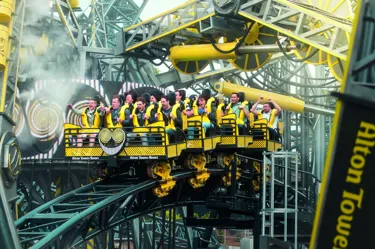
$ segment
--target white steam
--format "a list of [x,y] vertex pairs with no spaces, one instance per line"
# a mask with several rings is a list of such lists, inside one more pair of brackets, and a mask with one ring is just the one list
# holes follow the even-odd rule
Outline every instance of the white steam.
[[[78,82],[74,82],[70,80],[75,78],[71,68],[78,69],[75,65],[78,61],[72,57],[74,49],[71,41],[63,25],[51,19],[51,0],[34,0],[30,1],[26,1],[26,6],[24,26],[20,55],[21,65],[19,71],[19,85],[26,84],[36,84],[29,90],[24,90],[18,95],[24,106],[29,102],[28,108],[31,108],[33,101],[38,100],[40,105],[46,108],[53,105],[58,106],[59,115],[43,115],[40,120],[36,111],[35,117],[28,117],[25,112],[25,119],[33,120],[40,125],[42,120],[43,126],[49,127],[49,124],[54,124],[55,120],[51,120],[55,117],[59,117],[58,122],[64,123],[66,107],[78,91],[82,84]],[[31,145],[39,140],[34,137],[32,138],[27,135],[25,136],[19,136],[18,139],[24,144]],[[55,107],[50,110],[43,113],[52,113],[56,111]],[[33,83],[26,83],[26,79],[33,79]]]
[[[23,91],[19,96],[20,99],[27,113],[25,117],[29,117],[26,121],[31,129],[26,128],[31,132],[31,130],[38,130],[37,126],[50,127],[53,123],[57,127],[45,133],[45,139],[55,133],[57,137],[60,137],[63,131],[60,129],[65,121],[66,114],[65,112],[68,104],[76,97],[74,93],[78,92],[82,84],[80,83],[67,80],[62,80],[60,81],[35,81],[35,87],[28,91]],[[18,139],[26,148],[31,146],[39,141],[37,137],[28,134],[25,136],[18,136]],[[26,108],[26,105],[29,101],[28,108],[37,108],[32,110]],[[33,105],[34,101],[38,101],[37,105]],[[41,108],[45,111],[40,111]],[[40,89],[37,92],[36,89]]]
[[54,102],[60,107],[62,111],[65,111],[66,106],[72,101],[72,99],[82,85],[80,83],[67,80],[63,80],[59,81],[38,81],[34,84],[40,84],[42,88],[37,92],[33,89],[34,90],[25,91],[20,94],[19,97],[24,103],[29,100],[36,99],[42,99],[46,102]]
[[39,21],[41,21],[50,14],[51,6],[51,1],[49,0],[33,0],[31,1],[26,1],[25,12],[27,14],[24,23],[25,26],[34,25]]
[[[59,79],[71,79],[77,72],[71,72],[72,65],[78,61],[71,57],[74,52],[71,39],[68,36],[63,24],[59,24],[55,20],[51,20],[51,0],[34,0],[27,2],[25,17],[25,22],[22,43],[22,48],[20,52],[20,57],[21,63],[19,75],[21,82],[29,78],[36,80]],[[58,20],[60,17],[56,16]]]

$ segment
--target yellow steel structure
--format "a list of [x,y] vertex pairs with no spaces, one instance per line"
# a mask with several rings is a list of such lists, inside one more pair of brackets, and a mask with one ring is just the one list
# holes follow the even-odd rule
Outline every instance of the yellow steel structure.
[[70,0],[68,1],[72,9],[73,8],[78,8],[80,4],[79,0]]
[[[0,100],[0,113],[5,111],[6,101],[11,101],[7,104],[14,104],[15,100],[15,96],[13,93],[13,100],[7,99],[12,96],[7,96],[8,82],[9,68],[10,62],[8,58],[12,49],[12,40],[9,39],[13,34],[13,28],[14,22],[13,18],[9,18],[7,24],[0,25],[0,45],[1,49],[0,56],[0,69],[2,72],[2,80]],[[7,13],[8,7],[14,10],[16,2],[14,1],[9,0],[5,1],[1,1],[3,5],[0,5],[0,13]],[[17,87],[18,73],[19,60],[18,53],[15,58],[16,67],[13,68],[15,75],[16,75],[15,80],[15,84],[14,89],[18,88]],[[23,5],[22,12],[22,17],[20,31],[20,35],[19,39],[22,40],[24,11],[25,7]],[[19,50],[21,46],[21,41],[17,45]],[[13,113],[9,113],[12,118]],[[11,2],[12,6],[9,5]],[[7,8],[4,7],[7,6]]]
[[[210,44],[199,44],[195,45],[187,45],[175,46],[170,49],[170,59],[175,62],[184,61],[209,60],[224,59],[235,59],[236,55],[235,51],[228,53],[221,53],[217,50]],[[216,44],[222,50],[227,51],[232,49],[236,46],[237,42],[233,42],[229,43]]]
[[189,182],[193,188],[198,188],[204,186],[206,182],[209,178],[210,177],[210,173],[208,171],[205,167],[207,163],[207,159],[205,153],[200,153],[202,154],[190,154],[187,160],[188,160],[188,167],[194,169],[196,169],[195,176],[195,177],[189,179]]
[[14,8],[15,0],[4,0],[0,1],[0,21],[1,23],[8,22],[11,20],[12,13],[14,10]]
[[[210,60],[221,59],[233,59],[237,57],[235,51],[228,53],[221,53],[215,49],[212,45],[208,44],[185,45],[183,44],[179,46],[175,46],[170,49],[170,53],[169,58],[175,69],[180,72],[184,74],[195,74],[204,69],[208,65]],[[225,43],[223,44],[217,44],[218,47],[223,50],[226,51],[233,49],[236,43]]]
[[[295,52],[301,61],[313,64],[319,64],[328,63],[333,75],[340,80],[341,66],[345,60],[352,28],[353,9],[355,8],[355,1],[339,0],[322,1],[318,0],[295,1],[279,0],[260,0],[244,2],[239,8],[237,15],[241,16],[248,20],[247,25],[254,22],[256,23],[244,41],[244,46],[261,46],[274,44],[280,36],[286,36],[292,44],[303,44],[302,50]],[[129,52],[139,49],[148,44],[155,42],[166,43],[171,36],[175,34],[182,38],[181,44],[170,48],[170,59],[176,70],[185,74],[196,74],[206,67],[210,60],[229,59],[230,63],[237,69],[247,71],[257,70],[268,62],[275,51],[267,53],[250,52],[242,56],[238,55],[238,50],[229,54],[217,52],[209,42],[205,33],[201,34],[200,25],[216,17],[215,8],[210,1],[200,1],[192,0],[140,23],[124,29],[127,36],[125,52]],[[238,35],[230,38],[215,31],[220,30],[220,26],[213,26],[212,36],[217,42],[221,37],[229,44],[216,44],[221,50],[230,50],[234,44],[234,40],[242,38]],[[174,21],[177,15],[179,21]],[[337,63],[339,58],[342,63]],[[314,56],[308,56],[314,53]]]
[[260,96],[264,97],[262,104],[268,101],[268,98],[272,98],[282,109],[290,111],[299,113],[303,112],[305,106],[305,102],[301,100],[288,96],[278,94],[266,91],[256,89],[238,85],[226,82],[218,82],[214,84],[214,90],[222,93],[226,96],[230,97],[234,92],[238,93],[239,92],[244,92],[246,100],[252,102],[256,102]]
[[0,3],[0,78],[2,79],[0,83],[0,142],[1,146],[0,173],[0,205],[2,210],[0,219],[3,224],[1,230],[2,248],[21,248],[18,239],[14,239],[16,235],[16,231],[13,225],[13,216],[18,217],[17,188],[17,178],[20,172],[21,160],[21,151],[14,133],[12,131],[15,125],[14,118],[18,76],[19,64],[18,52],[21,47],[24,23],[25,9],[25,1],[3,0]]
[[[210,1],[203,1],[204,4],[202,6],[202,1],[196,0],[192,0],[183,4],[146,20],[142,22],[126,28],[125,27],[124,31],[133,34],[127,42],[126,47],[126,53],[156,40],[161,39],[167,36],[175,33],[181,30],[188,28],[193,25],[199,23],[199,21],[204,20],[210,17],[215,15],[213,6]],[[141,38],[141,40],[133,40],[137,33],[143,33],[145,30],[145,28],[149,29],[149,33]],[[179,15],[181,19],[180,22],[174,22],[173,18]],[[165,24],[163,28],[156,28],[157,24],[161,25],[164,21]],[[186,16],[181,16],[180,13],[185,13],[189,18],[183,18]]]
[[0,26],[0,37],[1,45],[0,45],[2,48],[6,48],[7,49],[2,49],[2,51],[0,54],[0,70],[4,70],[7,64],[7,60],[9,55],[8,51],[9,39],[9,29],[7,26],[1,25]]
[[[231,186],[231,182],[232,172],[231,173],[232,165],[232,161],[235,160],[235,162],[238,166],[242,163],[241,162],[238,157],[234,154],[225,154],[227,155],[223,155],[221,163],[222,168],[223,167],[228,168],[228,172],[224,177],[223,175],[222,180],[225,186]],[[238,180],[241,175],[241,169],[239,168],[237,168],[236,173],[236,180]]]
[[[333,121],[334,125],[331,134],[322,180],[321,190],[317,204],[316,211],[309,249],[316,249],[328,247],[324,241],[334,241],[332,249],[340,243],[340,248],[343,243],[337,242],[339,236],[344,237],[342,241],[346,242],[344,248],[365,248],[369,246],[371,238],[367,238],[366,233],[361,233],[365,224],[369,224],[373,219],[372,214],[364,211],[371,210],[371,202],[366,200],[372,198],[371,194],[367,195],[363,193],[371,193],[371,188],[373,185],[370,178],[365,179],[360,177],[358,183],[347,180],[352,174],[347,173],[337,178],[337,172],[350,172],[356,170],[353,166],[357,153],[357,148],[362,148],[358,141],[370,141],[369,136],[365,138],[359,137],[361,133],[368,135],[371,133],[371,129],[362,127],[360,123],[373,122],[373,109],[371,109],[374,98],[371,94],[371,87],[374,83],[362,78],[363,71],[356,72],[356,67],[363,61],[367,61],[371,64],[372,49],[367,53],[362,51],[361,45],[366,46],[371,42],[370,35],[361,35],[362,31],[351,37],[348,56],[351,60],[344,66],[343,80],[339,91],[341,95],[338,100],[336,106],[336,114]],[[330,202],[329,196],[333,196],[340,191],[344,193],[351,188],[348,184],[360,186],[360,203],[365,203],[369,206],[361,205],[357,205],[357,209],[355,215],[356,220],[354,224],[349,223],[350,233],[346,234],[341,231],[344,223],[342,217],[347,217],[343,211],[346,199],[342,196],[338,199],[334,199],[334,203]],[[356,32],[360,27],[369,33],[369,26],[373,26],[373,22],[366,22],[366,13],[373,13],[373,3],[370,1],[358,1],[353,27]],[[337,225],[334,235],[326,236],[327,231],[322,232],[322,227],[330,223]],[[361,177],[366,166],[372,166],[373,158],[367,157],[367,153],[365,153],[364,159],[360,169]],[[328,219],[324,219],[327,215],[324,216],[324,211],[332,208],[332,206],[341,207],[334,213],[330,212],[332,218]],[[340,159],[343,152],[342,147],[348,147],[347,152],[354,152],[353,157],[344,157]],[[374,146],[366,146],[365,144],[363,148],[367,149]],[[346,119],[351,116],[356,120]],[[360,108],[364,112],[357,113]],[[366,96],[365,90],[370,91]],[[347,132],[351,129],[353,129],[352,133]],[[373,70],[371,66],[367,69]],[[362,53],[360,56],[355,53]],[[369,89],[363,87],[367,85]],[[339,139],[345,136],[345,139]],[[365,174],[371,171],[365,171]],[[367,243],[365,247],[363,243]]]
[[[69,36],[71,39],[74,46],[77,47],[77,39],[80,27],[74,13],[72,8],[76,8],[72,6],[72,4],[77,4],[77,2],[79,7],[79,1],[77,0],[71,0],[65,3],[69,3],[67,4],[61,4],[59,0],[55,0],[54,3],[57,12],[60,18],[63,25],[65,26]],[[66,14],[66,12],[69,12],[69,15]]]
[[175,181],[170,174],[171,174],[172,168],[168,162],[159,162],[154,166],[151,168],[153,174],[160,177],[162,181],[161,182],[158,187],[154,188],[153,190],[154,194],[160,198],[161,198],[169,194],[169,193],[174,187],[176,183],[176,179]]
[[[189,74],[194,74],[204,69],[210,60],[214,60],[227,59],[236,69],[244,71],[250,71],[257,70],[268,62],[271,58],[273,53],[281,51],[278,45],[276,45],[277,35],[273,30],[261,25],[257,23],[248,23],[248,26],[253,25],[246,36],[243,43],[241,45],[239,40],[233,42],[209,44],[201,44],[173,46],[170,50],[169,58],[176,70],[182,73]],[[284,50],[289,51],[296,48],[296,46],[283,46]]]
[[[299,6],[310,9],[314,9],[314,7],[327,12],[335,16],[347,19],[351,21],[354,17],[354,11],[356,7],[356,1],[344,0],[333,0],[325,1],[317,0],[319,1],[308,0],[306,4],[298,3]],[[344,61],[328,53],[324,52],[321,49],[317,54],[310,59],[305,62],[315,64],[320,64],[327,63],[333,76],[340,82],[342,77],[344,66]],[[294,51],[300,58],[306,57],[313,50],[311,46],[307,47],[306,48],[305,52],[301,51]],[[312,30],[320,28],[322,25],[322,23],[316,20],[310,20],[308,23]],[[334,37],[334,39],[337,39],[336,43],[341,43],[344,41],[346,44],[349,40],[349,33],[341,34],[347,37]],[[324,39],[328,39],[332,38],[330,35],[329,30],[320,34]]]
[[[281,17],[277,15],[271,15],[271,13],[264,13],[265,17],[261,18],[257,17],[254,13],[247,10],[239,10],[239,15],[271,28],[277,31],[281,34],[285,35],[293,39],[311,46],[312,47],[323,51],[345,60],[346,60],[346,54],[348,47],[348,38],[350,37],[351,27],[351,23],[349,20],[341,19],[338,17],[332,16],[328,16],[329,13],[320,13],[323,12],[316,9],[309,9],[304,6],[300,6],[291,2],[283,0],[277,0],[273,1],[279,8]],[[306,25],[305,20],[315,20],[316,23],[321,23],[320,27],[313,30],[302,32],[302,25]],[[288,28],[282,23],[286,19],[294,23],[294,29]],[[329,31],[332,38],[330,39],[321,36],[321,33],[327,32]],[[341,43],[337,43],[336,39],[340,37],[342,41]],[[283,12],[288,12],[284,14]]]
[[38,56],[43,55],[47,52],[49,47],[50,41],[46,35],[44,33],[35,45],[34,44],[35,55]]
[[331,55],[328,55],[327,58],[329,60],[327,60],[330,71],[337,81],[342,82],[342,78],[344,73],[345,65],[345,61],[341,59]]

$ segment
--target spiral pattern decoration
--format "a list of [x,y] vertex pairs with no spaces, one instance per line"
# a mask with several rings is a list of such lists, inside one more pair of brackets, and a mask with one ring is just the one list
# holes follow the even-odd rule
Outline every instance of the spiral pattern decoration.
[[[82,127],[83,126],[82,121],[82,116],[80,115],[75,114],[72,110],[69,110],[67,114],[67,123],[74,124]],[[79,101],[74,104],[73,107],[78,110],[81,110],[88,107],[89,100],[81,100],[83,101]]]
[[99,134],[99,138],[101,142],[105,144],[109,142],[111,140],[111,136],[112,132],[107,128],[104,128],[104,130],[103,128]]
[[125,139],[125,132],[120,128],[118,128],[114,130],[112,134],[112,136],[113,140],[117,143],[120,143],[124,141]]
[[17,103],[15,103],[13,114],[13,120],[15,121],[16,125],[13,129],[14,134],[17,136],[19,136],[24,126],[25,121],[24,114],[19,104]]
[[140,96],[144,93],[151,93],[155,92],[165,94],[169,93],[168,92],[165,88],[158,87],[153,85],[148,85],[141,83],[124,82],[121,88],[118,93],[119,94],[124,94],[129,91],[132,90],[133,90]]
[[57,103],[41,98],[32,102],[29,107],[27,113],[27,117],[31,132],[33,136],[38,138],[42,141],[50,141],[56,138],[56,136],[60,136],[61,132],[63,131],[64,115],[63,111]]

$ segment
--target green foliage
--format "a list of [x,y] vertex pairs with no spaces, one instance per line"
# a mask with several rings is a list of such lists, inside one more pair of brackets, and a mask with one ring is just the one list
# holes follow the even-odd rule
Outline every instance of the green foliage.
[[[198,213],[194,213],[193,216],[195,218],[208,219],[210,216],[210,212],[209,212],[205,214],[200,217],[199,217]],[[169,220],[169,215],[171,211],[170,210],[166,210],[165,212],[165,216],[166,220]],[[162,212],[160,211],[159,211],[155,212],[156,217],[157,216],[160,217],[162,216]],[[176,220],[182,220],[182,218],[180,214],[176,214]],[[146,218],[151,220],[153,219],[151,218]],[[172,211],[172,217],[173,215],[173,209]]]
[[238,242],[240,242],[242,234],[241,231],[237,231],[236,234],[236,238],[234,239]]
[[210,216],[210,212],[209,212],[205,214],[200,218],[204,219],[208,219]]
[[199,217],[198,213],[194,213],[193,216],[195,218],[208,219],[210,216],[210,212],[209,212],[205,214],[200,217]]
[[218,240],[220,243],[224,243],[224,230],[216,230],[217,236],[218,236]]
[[153,68],[154,74],[156,75],[160,73],[161,72],[158,68],[154,67]]
[[[166,215],[165,213],[166,217],[166,220],[169,220],[170,214],[170,210],[166,210]],[[177,214],[175,217],[176,220],[181,220],[182,219],[180,214]],[[172,212],[172,218],[174,214],[174,213],[173,209]]]
[[[169,218],[170,210],[166,210],[165,213],[165,219],[168,220],[169,220]],[[155,215],[158,217],[161,217],[162,215],[162,211],[158,211],[156,213],[155,211]],[[175,217],[176,220],[181,220],[182,218],[180,214],[177,214]],[[172,209],[172,216],[173,218],[173,213],[174,213]]]

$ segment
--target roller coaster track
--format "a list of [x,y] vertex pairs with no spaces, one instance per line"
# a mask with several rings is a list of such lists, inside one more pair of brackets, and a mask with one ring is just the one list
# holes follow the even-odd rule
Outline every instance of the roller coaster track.
[[[150,190],[158,185],[158,181],[152,180],[141,182],[113,178],[95,182],[72,191],[38,207],[16,221],[16,225],[21,243],[25,245],[33,245],[29,248],[44,248],[53,243],[60,246],[75,246],[93,238],[103,232],[120,224],[134,219],[149,213],[178,206],[186,206],[192,204],[204,204],[205,196],[200,195],[206,195],[208,191],[203,191],[186,198],[186,194],[181,195],[182,191],[186,192],[189,185],[180,180],[194,176],[193,172],[178,173],[172,176],[180,183],[175,192],[168,196],[170,198],[159,199],[153,196]],[[211,169],[212,174],[223,173],[223,170]]]
[[[39,203],[39,207],[29,212],[16,221],[16,225],[21,244],[31,248],[45,248],[51,245],[63,248],[80,245],[85,242],[90,241],[99,235],[122,224],[160,210],[170,209],[175,207],[205,205],[214,201],[222,204],[222,200],[212,196],[212,186],[217,186],[226,170],[211,168],[211,183],[198,190],[193,190],[185,180],[195,175],[193,171],[177,172],[171,176],[178,181],[176,187],[166,198],[158,199],[153,195],[151,189],[159,184],[157,180],[144,181],[127,175],[122,175],[95,182],[74,190],[47,202],[41,198],[46,194],[34,192],[33,199]],[[225,227],[234,227],[227,218],[216,221],[212,219],[204,219],[198,220],[187,217],[186,222],[190,222],[188,226],[199,227],[209,227],[215,224]],[[255,225],[254,220],[246,220],[238,222],[251,228]],[[302,202],[306,197],[303,192],[299,192],[301,203],[300,210],[308,208]],[[254,209],[250,207],[252,200],[247,205],[246,211],[252,218],[254,215]],[[175,242],[180,243],[184,241],[190,243],[187,237],[179,236]],[[144,238],[154,242],[149,231],[144,233]],[[160,229],[155,228],[155,234],[163,234]],[[243,198],[243,193],[238,193],[237,199]],[[293,196],[289,194],[288,201],[293,201]],[[248,179],[244,171],[244,177],[241,181]],[[294,192],[292,188],[288,186],[289,191]],[[182,233],[176,229],[174,233]],[[216,239],[211,237],[214,244]],[[243,199],[245,203],[250,200]],[[166,227],[164,231],[170,232]],[[281,194],[281,199],[285,196]]]
[[[169,233],[170,228],[163,223],[163,218],[159,216],[147,215],[148,216],[143,216],[142,221],[144,225],[144,232],[146,233],[145,237],[147,238],[149,244],[152,245],[155,236],[159,237],[164,236]],[[175,245],[180,248],[183,248],[187,246],[192,243],[191,236],[189,237],[190,228],[186,227],[184,223],[180,221],[176,221],[174,226],[175,228],[174,232],[175,234]],[[119,226],[119,229],[114,229],[115,234],[114,237],[115,240],[120,240],[120,236],[124,239],[133,240],[133,244],[137,242],[134,241],[134,236],[129,235],[129,238],[124,237],[124,233]],[[195,227],[197,228],[191,229],[191,231],[194,237],[202,237],[202,233],[206,230],[203,228]],[[19,207],[19,209],[27,209],[28,204],[27,201],[27,197],[23,196],[21,198],[21,203],[24,204],[23,207]],[[216,233],[212,233],[210,241],[215,244],[220,244]],[[42,197],[38,196],[36,197],[34,193],[33,200],[38,202]],[[155,235],[152,234],[152,229],[146,229],[151,226],[155,226]],[[42,200],[43,201],[39,201],[40,205],[44,204],[46,202]],[[182,214],[182,210],[177,213]],[[26,214],[26,212],[24,211],[21,213]],[[151,218],[153,220],[150,222]]]
[[[20,204],[18,208],[21,214],[24,215],[27,213],[29,197],[28,196],[32,192],[32,201],[36,204],[40,206],[46,203],[44,199],[49,192],[39,186],[31,186],[29,181],[24,177],[20,182],[19,188],[23,188],[23,190],[19,192],[20,198]],[[158,237],[165,236],[165,234],[169,233],[169,226],[165,226],[163,222],[163,218],[159,216],[147,215],[148,216],[143,216],[142,221],[145,227],[155,226],[154,232]],[[191,239],[188,234],[189,234],[189,228],[186,227],[184,223],[180,221],[176,221],[174,227],[175,225],[175,231],[171,231],[175,233],[175,243],[177,247],[182,248],[186,247],[188,243],[192,243]],[[148,242],[151,246],[155,239],[152,234],[152,229],[143,228],[146,234],[145,236],[148,240]],[[205,230],[206,229],[197,227],[191,230],[194,236],[200,237]],[[114,229],[115,234],[114,237],[115,240],[119,240],[121,236],[124,237],[124,235],[119,226],[119,229]],[[216,233],[212,233],[210,241],[215,244],[220,244],[217,237]],[[134,235],[126,239],[130,240],[134,239]],[[184,210],[182,210],[177,213],[182,214]],[[30,191],[34,187],[35,191]],[[136,243],[134,240],[132,243]]]

